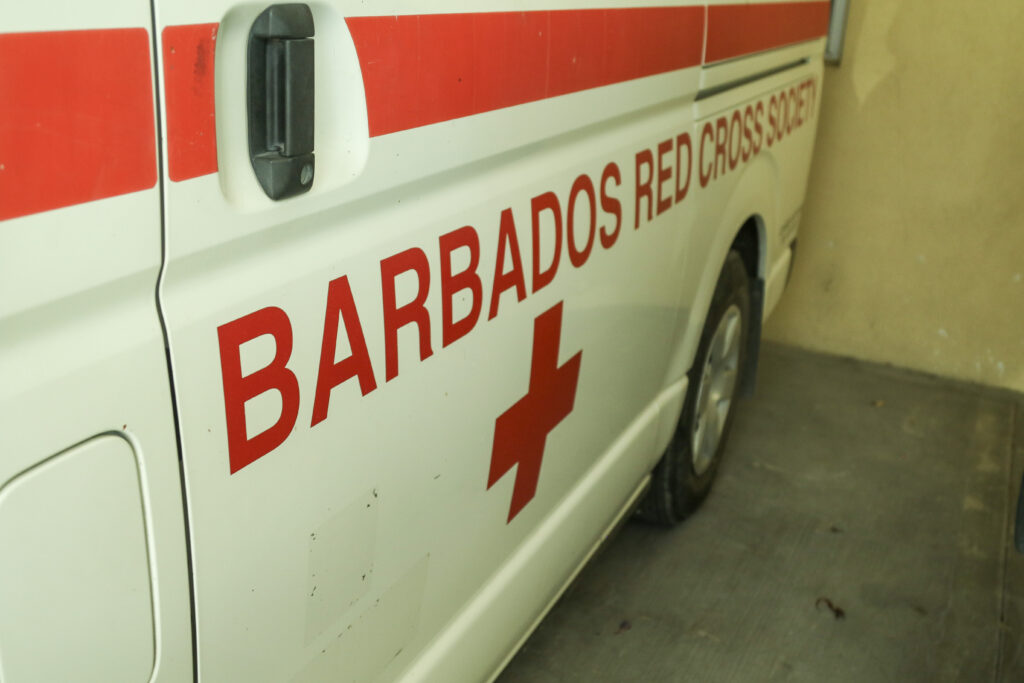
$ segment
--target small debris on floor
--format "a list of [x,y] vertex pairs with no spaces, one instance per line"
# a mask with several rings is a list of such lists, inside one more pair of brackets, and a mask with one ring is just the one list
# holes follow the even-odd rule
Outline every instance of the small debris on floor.
[[615,633],[617,635],[630,630],[632,626],[630,621],[626,620],[622,620],[617,629]]
[[835,604],[827,597],[818,597],[814,604],[817,610],[823,603],[834,615],[835,619],[839,620],[845,618],[845,610]]
[[885,405],[885,401],[881,399],[877,399],[872,402],[872,406],[876,408],[880,408],[884,406]]

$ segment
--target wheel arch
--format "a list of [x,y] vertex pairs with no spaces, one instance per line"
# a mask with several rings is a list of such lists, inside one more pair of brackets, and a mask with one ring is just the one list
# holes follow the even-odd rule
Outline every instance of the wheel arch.
[[760,213],[753,213],[740,226],[733,239],[729,250],[738,252],[743,260],[748,276],[752,279],[764,279],[766,275],[767,262],[766,255],[766,233],[764,220]]
[[[716,281],[731,249],[739,250],[746,266],[751,289],[751,314],[752,327],[747,342],[747,359],[740,378],[739,396],[749,396],[754,390],[763,316],[765,282],[774,249],[772,231],[776,230],[779,198],[780,176],[778,165],[772,156],[761,154],[735,180],[720,210],[704,213],[695,231],[691,247],[695,255],[690,260],[685,278],[684,293],[691,298],[681,306],[686,318],[673,338],[671,355],[665,373],[663,389],[685,391],[700,335],[707,315]],[[658,453],[667,445],[682,406],[682,395],[663,410],[658,437]]]
[[747,396],[753,389],[753,378],[756,368],[756,357],[760,342],[764,303],[764,293],[766,273],[769,266],[769,238],[766,220],[760,211],[749,210],[738,214],[743,217],[732,221],[733,228],[728,231],[721,229],[707,261],[715,266],[705,269],[695,287],[696,292],[684,331],[677,339],[666,377],[665,387],[677,381],[689,372],[693,362],[697,344],[710,304],[715,284],[729,252],[734,250],[739,252],[747,271],[751,297],[751,333],[748,338],[748,359],[752,359],[743,370],[741,378],[741,393]]
[[750,326],[747,337],[746,359],[739,378],[739,390],[741,396],[749,396],[753,394],[756,382],[757,367],[764,315],[766,274],[768,266],[767,259],[767,237],[764,220],[761,214],[755,213],[745,220],[736,234],[728,251],[736,251],[740,256],[747,272],[750,298],[749,322]]

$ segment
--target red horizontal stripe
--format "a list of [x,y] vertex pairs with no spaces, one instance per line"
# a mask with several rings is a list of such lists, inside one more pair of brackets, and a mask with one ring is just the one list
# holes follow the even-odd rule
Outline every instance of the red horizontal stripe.
[[705,57],[706,64],[821,37],[827,34],[830,14],[830,3],[826,1],[813,2],[791,2],[744,5],[717,5],[708,7],[707,43]]
[[672,7],[668,8],[611,9],[453,14],[347,18],[362,70],[371,136],[377,136],[697,65],[701,63],[704,15],[704,7]]
[[214,62],[218,23],[170,26],[162,31],[168,162],[168,175],[172,181],[179,181],[216,172],[218,168],[215,122]]
[[150,188],[156,184],[155,122],[149,36],[144,28],[5,34],[0,35],[0,220],[39,212]]

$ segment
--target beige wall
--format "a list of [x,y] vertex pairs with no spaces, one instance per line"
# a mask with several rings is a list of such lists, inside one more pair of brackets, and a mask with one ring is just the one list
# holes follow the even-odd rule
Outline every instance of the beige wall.
[[1024,3],[1020,0],[852,0],[843,65],[827,68],[818,138],[792,282],[766,329],[766,337],[806,347],[1024,391]]

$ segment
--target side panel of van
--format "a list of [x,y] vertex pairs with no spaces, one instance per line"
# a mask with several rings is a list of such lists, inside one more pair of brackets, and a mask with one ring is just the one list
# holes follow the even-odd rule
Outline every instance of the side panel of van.
[[[610,526],[638,496],[680,410],[694,346],[720,265],[740,226],[753,219],[763,235],[762,278],[788,246],[778,232],[799,207],[813,132],[812,100],[801,100],[806,123],[742,163],[721,157],[717,119],[760,99],[765,104],[809,80],[820,86],[820,43],[800,34],[801,54],[769,76],[749,57],[757,82],[711,81],[763,47],[754,42],[716,67],[706,61],[715,10],[697,2],[629,8],[512,3],[478,12],[464,3],[422,8],[337,1],[309,5],[315,28],[315,163],[309,191],[277,202],[267,197],[252,171],[248,116],[250,31],[263,6],[163,0],[155,4],[165,137],[165,255],[159,293],[171,360],[190,524],[199,677],[215,680],[478,680],[493,674]],[[715,137],[708,152],[701,134],[709,121]]]

